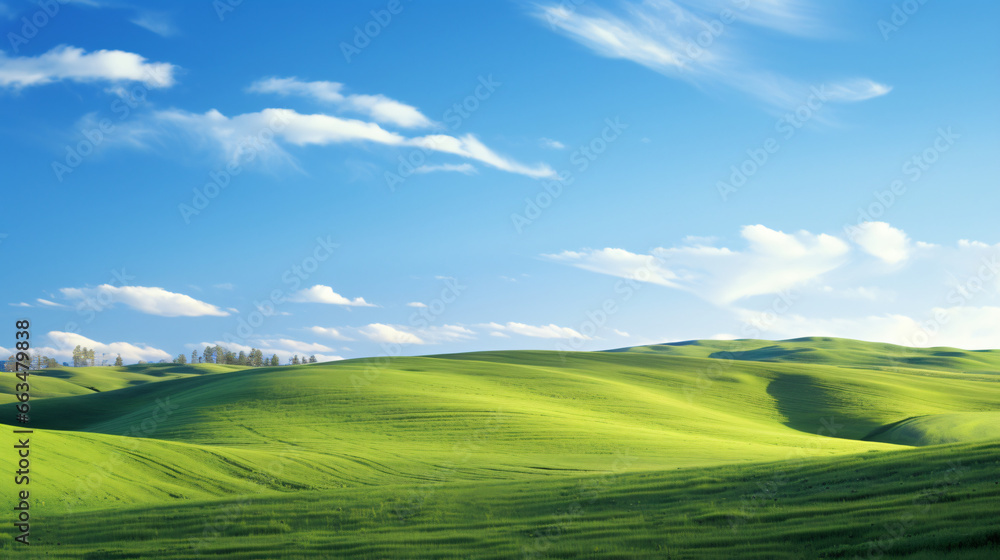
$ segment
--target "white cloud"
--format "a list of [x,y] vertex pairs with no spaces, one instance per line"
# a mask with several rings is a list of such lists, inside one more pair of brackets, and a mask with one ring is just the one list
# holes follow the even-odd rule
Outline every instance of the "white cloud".
[[393,326],[379,323],[372,323],[358,330],[368,338],[373,341],[382,343],[409,344],[427,344],[424,340],[413,334],[400,329]]
[[177,34],[177,30],[168,14],[159,12],[142,12],[134,18],[130,20],[130,22],[163,37],[169,37]]
[[1000,332],[996,327],[1000,322],[1000,307],[990,307],[957,306],[953,307],[936,307],[918,315],[909,315],[894,313],[864,316],[827,318],[802,316],[797,314],[775,315],[766,316],[762,313],[740,310],[740,319],[759,326],[763,334],[769,338],[780,339],[814,336],[840,337],[919,347],[948,346],[969,349],[1000,349]]
[[556,140],[551,139],[542,137],[539,141],[541,146],[547,148],[560,150],[566,147],[563,143]]
[[59,331],[52,331],[47,334],[57,348],[35,349],[40,353],[53,357],[57,357],[62,361],[68,361],[72,356],[72,351],[77,345],[93,349],[98,357],[102,353],[107,353],[111,359],[120,354],[125,362],[135,362],[142,360],[153,362],[164,359],[171,360],[173,356],[166,351],[144,344],[137,344],[122,342],[103,343],[90,339],[79,334]]
[[837,102],[858,102],[885,95],[891,91],[893,87],[875,82],[869,79],[856,79],[831,83],[824,86],[824,94],[831,100]]
[[25,302],[21,302],[17,303],[12,303],[8,304],[11,306],[18,307],[32,307],[31,305]]
[[105,81],[115,83],[129,81],[142,81],[149,88],[171,87],[175,82],[174,75],[178,68],[170,63],[147,62],[145,58],[137,54],[116,50],[103,50],[87,53],[82,49],[69,46],[58,46],[43,54],[33,57],[10,57],[0,50],[0,87],[20,88],[42,85],[65,80],[80,82]]
[[472,165],[468,163],[461,164],[450,164],[428,165],[424,165],[414,168],[413,173],[422,174],[437,172],[457,172],[469,175],[477,173],[477,169]]
[[[787,110],[805,102],[812,90],[809,85],[774,73],[754,68],[754,60],[744,39],[746,33],[734,33],[719,18],[724,9],[734,14],[737,21],[727,25],[764,27],[804,37],[825,35],[824,16],[813,2],[785,0],[739,3],[717,0],[690,2],[686,1],[652,0],[639,3],[623,3],[621,13],[616,14],[592,5],[568,6],[564,3],[541,6],[536,15],[555,30],[589,48],[601,56],[629,60],[668,76],[698,84],[719,84],[754,95],[770,104]],[[892,88],[865,78],[858,78],[823,85],[830,94],[822,101],[839,102],[855,102],[886,94]],[[703,38],[707,35],[711,40],[706,44]]]
[[570,339],[574,338],[590,340],[590,337],[585,336],[571,328],[563,327],[553,324],[536,326],[515,322],[510,322],[503,324],[492,322],[482,326],[502,335],[509,333],[530,337],[548,339]]
[[312,343],[283,338],[278,339],[258,339],[257,342],[263,346],[269,348],[280,348],[292,351],[305,353],[328,352],[332,352],[333,348],[317,343]]
[[307,329],[315,334],[333,339],[349,341],[353,340],[345,335],[339,330],[335,328],[329,328],[317,326],[314,326]]
[[[500,170],[536,178],[552,177],[555,173],[547,164],[525,165],[492,151],[471,134],[455,137],[442,134],[408,137],[384,129],[377,123],[345,118],[324,114],[301,114],[289,109],[270,109],[228,117],[213,109],[203,114],[174,110],[156,112],[153,117],[155,124],[172,126],[200,140],[208,140],[219,146],[227,159],[236,160],[247,153],[266,158],[277,157],[290,162],[291,158],[281,147],[281,142],[297,146],[322,145],[355,142],[368,142],[401,148],[412,147],[454,155],[482,163]],[[253,141],[266,131],[273,133],[273,141],[263,143]],[[136,124],[142,129],[149,125]]]
[[667,286],[677,286],[678,277],[675,273],[667,269],[655,256],[635,254],[623,249],[613,248],[607,248],[596,250],[588,249],[581,251],[563,251],[562,253],[541,255],[545,258],[558,262],[563,262],[585,270],[631,279],[641,279],[647,282]]
[[657,248],[645,255],[632,253],[622,249],[568,251],[555,255],[542,255],[552,260],[596,272],[686,290],[716,304],[725,305],[747,297],[775,293],[809,282],[838,267],[845,262],[850,247],[844,240],[825,234],[815,235],[805,231],[789,234],[759,225],[742,227],[741,235],[748,242],[748,248],[741,251],[705,245],[687,245],[671,248]]
[[414,344],[438,344],[471,339],[475,338],[475,332],[460,325],[449,325],[431,326],[419,328],[400,325],[394,325],[378,323],[373,323],[356,330],[361,334],[372,341],[383,343]]
[[421,302],[410,302],[406,304],[408,307],[423,308],[429,307],[425,304]]
[[36,298],[37,302],[43,305],[51,307],[57,307],[62,308],[67,306],[54,302],[44,299],[40,298]]
[[159,287],[127,286],[118,287],[106,284],[94,288],[63,288],[59,291],[67,298],[88,301],[99,307],[121,303],[144,313],[168,317],[189,316],[227,316],[230,314],[213,305],[183,294],[171,292]]
[[347,306],[366,307],[375,307],[375,305],[365,301],[363,297],[358,297],[353,299],[349,299],[333,291],[331,287],[323,285],[315,285],[310,288],[301,290],[293,294],[288,301],[310,303],[320,303]]
[[287,96],[298,96],[311,98],[323,102],[334,104],[343,109],[363,114],[380,123],[396,125],[404,128],[427,127],[435,124],[414,107],[381,95],[362,95],[341,93],[345,85],[337,82],[322,81],[304,82],[294,78],[279,78],[273,77],[255,82],[248,88],[250,92],[263,93],[271,93]]
[[884,222],[866,222],[861,224],[854,230],[853,239],[864,251],[890,265],[901,263],[909,258],[911,250],[911,242],[904,232],[891,226]]

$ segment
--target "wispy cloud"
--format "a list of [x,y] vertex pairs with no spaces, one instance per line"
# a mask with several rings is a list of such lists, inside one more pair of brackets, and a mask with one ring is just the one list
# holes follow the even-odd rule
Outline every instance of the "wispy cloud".
[[228,159],[237,159],[247,148],[248,140],[258,137],[264,130],[273,132],[274,142],[253,150],[256,155],[292,159],[281,147],[281,143],[298,146],[366,142],[402,148],[411,147],[453,155],[479,162],[497,169],[536,178],[554,176],[552,168],[546,164],[526,165],[492,151],[471,133],[456,137],[443,134],[409,137],[383,128],[377,123],[323,114],[302,114],[289,109],[271,109],[228,117],[214,109],[202,114],[191,113],[178,110],[159,111],[153,114],[153,127],[147,124],[139,125],[144,129],[154,128],[163,134],[163,125],[170,125],[196,139],[214,142]]
[[891,87],[866,78],[859,78],[815,84],[805,83],[755,66],[744,34],[736,33],[728,27],[736,25],[766,28],[801,37],[829,36],[822,11],[817,3],[804,0],[779,0],[728,2],[713,0],[698,2],[683,0],[647,0],[641,3],[623,2],[617,13],[589,5],[570,7],[565,3],[541,5],[535,15],[557,31],[589,48],[601,56],[629,60],[665,75],[700,85],[720,85],[748,93],[775,107],[789,109],[806,101],[813,87],[823,86],[830,93],[828,101],[842,103],[861,101],[889,93]]
[[405,128],[429,127],[435,124],[413,106],[395,100],[383,95],[343,94],[344,84],[336,82],[324,81],[305,82],[294,78],[280,78],[272,77],[255,82],[248,88],[249,92],[278,94],[284,96],[300,96],[335,105],[339,108],[365,115],[382,124],[389,124]]
[[563,143],[556,140],[551,139],[542,137],[539,141],[539,143],[542,147],[547,148],[560,150],[566,147]]
[[177,34],[178,30],[174,25],[169,14],[161,12],[140,12],[137,16],[130,20],[130,22],[163,37],[169,37]]
[[492,330],[491,335],[504,337],[510,334],[514,334],[529,337],[547,339],[576,339],[589,340],[590,338],[569,327],[562,327],[554,324],[544,325],[532,325],[516,322],[508,322],[504,324],[493,322],[481,325],[481,327]]
[[435,344],[465,340],[475,339],[475,332],[461,325],[447,325],[419,327],[378,323],[373,323],[357,329],[360,334],[374,342],[394,344],[412,344],[416,345]]
[[456,172],[471,175],[477,173],[476,167],[468,163],[464,163],[462,164],[451,164],[429,165],[422,165],[414,169],[412,173],[423,174],[437,172]]
[[319,303],[346,306],[365,307],[375,307],[375,305],[365,301],[363,297],[358,297],[351,299],[345,297],[333,291],[330,286],[320,285],[314,285],[312,287],[295,292],[289,299],[289,301],[304,303]]
[[184,294],[171,292],[159,287],[129,286],[116,286],[106,284],[93,288],[63,288],[59,291],[67,298],[89,302],[99,306],[111,305],[120,303],[144,313],[166,317],[229,316],[228,312],[222,310],[214,305],[201,301]]
[[17,89],[47,84],[65,80],[80,82],[104,81],[113,83],[142,81],[150,88],[170,87],[174,84],[177,67],[172,64],[160,62],[149,62],[138,54],[117,50],[101,50],[87,53],[82,49],[69,46],[58,46],[43,54],[33,57],[10,57],[0,50],[0,86]]

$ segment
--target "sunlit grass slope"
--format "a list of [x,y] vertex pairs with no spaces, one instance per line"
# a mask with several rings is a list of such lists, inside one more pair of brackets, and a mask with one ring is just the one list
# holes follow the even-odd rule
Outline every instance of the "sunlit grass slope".
[[[121,367],[84,367],[74,368],[62,367],[30,371],[31,396],[36,399],[88,394],[94,392],[102,392],[159,381],[216,373],[221,373],[245,369],[241,366],[209,364],[182,365],[178,364],[141,364]],[[9,371],[7,375],[0,375],[0,403],[15,402],[14,391],[17,380]]]
[[[581,559],[814,559],[818,558],[995,559],[1000,552],[1000,519],[996,515],[1000,489],[996,482],[1000,452],[998,444],[963,444],[799,461],[648,472],[561,477],[523,482],[438,483],[430,480],[415,486],[381,486],[276,495],[264,495],[90,512],[39,516],[39,533],[31,550],[18,549],[18,558],[112,559],[133,558],[165,560],[197,558],[258,559],[512,559],[572,558]],[[13,548],[8,534],[0,542],[0,556]]]
[[[732,342],[705,341],[604,352],[487,352],[262,368],[202,365],[72,369],[33,376],[32,437],[34,514],[60,528],[69,552],[95,546],[90,557],[192,558],[178,539],[209,515],[253,496],[253,505],[241,505],[240,521],[209,546],[219,557],[327,558],[332,548],[347,557],[399,557],[405,545],[417,543],[456,547],[461,553],[433,557],[469,557],[478,546],[497,545],[497,558],[507,557],[572,503],[575,486],[622,480],[584,511],[540,557],[621,557],[684,558],[740,556],[777,557],[773,542],[797,542],[800,549],[852,555],[849,545],[881,529],[858,525],[858,519],[883,520],[910,499],[941,456],[970,456],[981,471],[972,496],[924,519],[938,547],[963,534],[988,548],[992,533],[980,531],[986,500],[997,492],[983,473],[997,466],[982,458],[1000,442],[1000,385],[995,353],[909,349],[837,339],[796,339],[788,342],[747,341],[736,351]],[[785,506],[759,502],[752,517],[761,527],[731,535],[722,531],[723,519],[741,521],[732,501],[767,486],[768,477],[793,465],[805,472],[802,484],[781,483]],[[127,513],[130,522],[85,536],[82,528]],[[865,482],[878,488],[871,497],[850,477],[868,468]],[[14,472],[13,454],[0,454],[0,471]],[[305,547],[301,553],[277,552],[294,539]],[[13,403],[0,405],[0,419],[14,418]],[[2,493],[0,506],[10,509],[12,492]],[[839,534],[838,522],[858,529]],[[116,547],[116,538],[135,542]]]

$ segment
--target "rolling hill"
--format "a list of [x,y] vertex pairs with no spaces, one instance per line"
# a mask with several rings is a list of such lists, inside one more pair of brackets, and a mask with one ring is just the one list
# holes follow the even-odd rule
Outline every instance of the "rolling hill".
[[[799,557],[781,542],[809,543],[806,549],[841,557],[857,553],[858,539],[879,531],[858,525],[858,519],[886,520],[932,480],[946,458],[965,462],[961,504],[937,509],[923,518],[941,547],[967,541],[954,552],[976,555],[996,550],[997,528],[978,519],[999,494],[994,478],[1000,426],[1000,352],[909,348],[839,339],[813,338],[787,341],[698,341],[597,352],[486,352],[386,359],[369,359],[269,368],[204,365],[53,370],[33,374],[32,423],[39,525],[57,527],[67,554],[104,553],[105,557],[182,558],[203,513],[239,508],[235,518],[204,547],[228,558],[321,558],[333,548],[346,557],[510,557],[556,516],[571,510],[573,523],[537,557],[622,558],[712,558],[738,551],[745,557]],[[435,543],[455,552],[402,555],[404,545]],[[920,554],[913,535],[884,554]],[[600,494],[584,509],[577,489],[596,485]],[[135,521],[124,527],[99,527],[124,511]],[[745,528],[730,537],[711,536],[729,523]],[[743,512],[747,495],[756,496],[750,520]],[[13,471],[10,454],[0,455],[0,470]],[[13,417],[13,404],[0,405],[0,419]],[[474,552],[486,543],[498,552],[491,556]],[[835,542],[840,525],[856,528]]]

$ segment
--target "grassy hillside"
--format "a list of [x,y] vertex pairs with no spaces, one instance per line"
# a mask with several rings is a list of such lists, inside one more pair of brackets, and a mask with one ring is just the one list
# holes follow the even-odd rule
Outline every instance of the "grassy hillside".
[[[32,397],[38,399],[88,394],[94,392],[104,392],[152,382],[240,370],[245,368],[241,366],[209,364],[182,365],[178,364],[141,364],[121,367],[106,367],[52,368],[32,371]],[[15,402],[14,391],[16,380],[13,375],[0,375],[0,403]]]
[[[1000,447],[994,443],[937,447],[814,460],[638,473],[610,471],[601,475],[557,477],[531,481],[446,484],[431,480],[412,486],[393,485],[288,494],[269,494],[82,513],[45,515],[38,523],[45,528],[27,554],[19,549],[18,558],[114,559],[127,558],[162,559],[216,558],[247,559],[403,558],[414,559],[474,558],[499,560],[512,558],[661,559],[688,560],[726,558],[813,559],[817,558],[994,559],[1000,551],[1000,521],[995,514],[1000,493],[996,480]],[[0,541],[0,554],[12,550],[9,537]]]
[[[937,535],[958,535],[960,522],[981,526],[976,517],[996,494],[987,457],[1000,440],[1000,379],[996,353],[913,349],[835,339],[799,339],[784,342],[748,341],[736,352],[732,342],[706,341],[589,353],[489,352],[261,368],[210,365],[134,368],[79,368],[32,378],[37,386],[58,381],[68,384],[33,402],[32,420],[39,516],[52,521],[70,551],[113,546],[121,536],[136,542],[120,549],[125,558],[142,548],[142,558],[187,558],[178,543],[199,524],[200,508],[220,513],[240,503],[239,523],[210,546],[238,557],[320,558],[335,544],[348,557],[399,557],[406,542],[439,540],[464,552],[446,557],[469,557],[474,546],[495,541],[519,550],[525,537],[573,502],[574,487],[623,480],[573,519],[575,528],[539,557],[727,557],[731,552],[777,558],[764,542],[807,542],[812,550],[847,554],[850,548],[833,548],[837,524],[884,517],[911,497],[944,456],[973,462],[975,495],[925,518]],[[774,505],[755,498],[755,527],[712,543],[724,519],[746,525],[733,505],[792,468],[821,483],[781,483],[784,513],[798,520],[792,526],[771,515]],[[88,534],[82,529],[125,512],[137,522]],[[293,539],[307,544],[304,552],[275,553]],[[864,486],[850,482],[866,468],[871,500]],[[0,453],[0,470],[13,471],[12,455]],[[878,530],[857,528],[843,545]],[[13,417],[13,404],[0,405],[0,419]],[[992,546],[988,531],[975,533],[983,546]],[[10,507],[10,492],[4,492],[0,506]],[[85,384],[101,390],[68,392]]]

